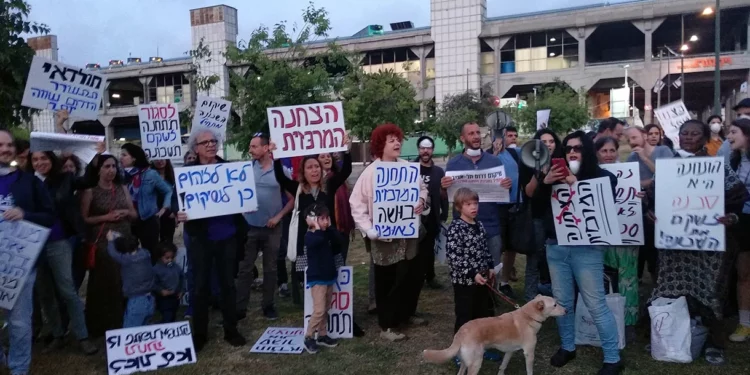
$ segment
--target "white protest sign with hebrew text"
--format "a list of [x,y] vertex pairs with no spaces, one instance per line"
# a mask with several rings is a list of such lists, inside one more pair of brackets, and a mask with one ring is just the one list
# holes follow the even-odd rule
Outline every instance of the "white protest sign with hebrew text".
[[22,100],[22,105],[30,108],[55,110],[67,110],[71,118],[94,120],[98,118],[101,101],[106,84],[106,79],[103,75],[59,62],[34,55],[32,62]]
[[385,162],[379,161],[370,166],[375,169],[373,176],[373,228],[378,231],[380,239],[418,238],[420,216],[415,213],[415,208],[420,200],[420,167],[418,163],[395,162]]
[[6,221],[2,219],[2,212],[0,212],[0,309],[11,310],[15,304],[22,290],[26,285],[27,278],[34,268],[39,254],[43,248],[50,231],[49,229],[27,221]]
[[189,220],[243,213],[257,210],[258,205],[254,177],[253,164],[250,160],[245,162],[223,163],[175,168],[176,189],[178,196],[179,209],[186,212]]
[[190,323],[189,321],[178,322],[112,330],[106,332],[107,367],[109,375],[123,375],[160,369],[196,363],[197,359],[193,343]]
[[724,159],[720,157],[704,158],[692,158],[656,159],[655,200],[655,213],[657,220],[655,226],[655,246],[660,249],[683,250],[726,251],[725,226],[716,220],[725,215],[725,172]]
[[281,107],[267,108],[267,113],[270,132],[270,138],[277,146],[274,155],[274,159],[346,151],[348,146],[344,143],[344,137],[346,133],[342,103],[338,102]]
[[304,349],[304,338],[305,332],[303,328],[269,327],[252,347],[250,353],[279,354],[301,354]]
[[549,122],[551,110],[549,109],[545,109],[543,110],[539,110],[536,112],[537,120],[537,124],[536,129],[539,130],[544,129],[549,127]]
[[195,113],[193,117],[191,133],[201,130],[206,129],[213,131],[222,143],[226,138],[227,125],[231,111],[231,102],[221,99],[202,96],[197,97]]
[[615,195],[615,203],[617,210],[618,221],[623,245],[645,245],[642,206],[642,200],[635,195],[641,190],[639,162],[630,162],[628,163],[600,164],[600,167],[614,174],[618,180]]
[[[335,285],[334,285],[327,317],[327,326],[328,336],[332,338],[353,338],[353,269],[350,265],[338,268],[338,277]],[[307,278],[305,274],[304,311],[304,331],[307,331],[310,318],[313,312],[313,300],[310,288],[307,284]]]
[[31,132],[30,137],[30,149],[32,152],[41,151],[55,151],[70,152],[74,154],[85,163],[89,163],[97,153],[96,148],[98,143],[104,142],[105,137],[81,134],[64,134],[40,132]]
[[453,183],[447,190],[448,198],[449,202],[453,202],[456,191],[460,188],[468,188],[479,194],[479,202],[510,202],[509,190],[501,186],[501,182],[506,176],[504,165],[495,168],[480,170],[454,171],[447,171],[445,175],[453,178]]
[[679,129],[681,125],[687,121],[691,120],[691,117],[682,99],[674,102],[664,105],[654,110],[655,117],[657,117],[665,135],[672,141],[675,149],[680,149],[679,142]]
[[151,160],[168,159],[182,159],[182,152],[181,133],[178,108],[172,104],[153,104],[138,105],[138,110],[142,147],[145,152],[147,157]]
[[580,181],[572,185],[564,184],[557,184],[552,187],[551,201],[557,240],[560,245],[592,245],[601,246],[622,244],[618,223],[617,213],[610,179],[606,177]]

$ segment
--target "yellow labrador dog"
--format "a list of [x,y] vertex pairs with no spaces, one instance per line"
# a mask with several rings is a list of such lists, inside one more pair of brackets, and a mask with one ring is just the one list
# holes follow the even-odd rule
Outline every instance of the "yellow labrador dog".
[[475,375],[479,373],[482,363],[485,349],[496,349],[505,353],[498,375],[504,375],[513,352],[523,350],[526,361],[527,375],[533,375],[534,352],[537,341],[537,334],[545,320],[550,317],[561,316],[565,314],[566,310],[556,302],[554,298],[539,295],[534,299],[515,311],[498,316],[473,320],[463,325],[455,335],[451,346],[443,350],[425,350],[422,355],[426,361],[437,364],[447,362],[458,355],[461,361],[461,366],[457,375]]

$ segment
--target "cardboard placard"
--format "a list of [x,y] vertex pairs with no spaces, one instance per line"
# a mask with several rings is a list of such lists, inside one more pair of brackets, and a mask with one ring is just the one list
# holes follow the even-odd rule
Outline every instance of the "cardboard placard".
[[178,196],[179,209],[186,212],[189,220],[251,212],[257,210],[258,205],[254,178],[253,161],[245,162],[223,163],[175,168],[176,189]]
[[458,189],[464,187],[470,189],[478,194],[480,202],[495,202],[506,203],[510,202],[510,197],[509,190],[500,185],[502,180],[507,177],[504,166],[495,167],[495,168],[480,170],[454,171],[447,171],[446,176],[453,177],[453,183],[447,190],[448,198],[449,202],[453,202],[456,193]]
[[421,183],[419,163],[391,162],[378,161],[373,165],[375,169],[373,179],[373,228],[378,231],[380,239],[418,238],[420,216],[415,213],[415,207],[419,203]]
[[641,191],[640,180],[640,171],[638,162],[630,162],[628,163],[600,164],[600,167],[613,173],[618,179],[615,195],[615,200],[621,237],[623,245],[645,245],[642,203],[641,199],[635,195]]
[[162,159],[179,160],[183,159],[181,133],[178,108],[172,104],[159,104],[153,103],[138,106],[139,121],[142,147],[145,152],[147,157],[151,160],[158,160]]
[[[332,338],[353,338],[353,304],[354,300],[353,291],[353,268],[349,266],[339,268],[336,284],[333,286],[332,301],[328,311],[328,320],[327,324],[328,336]],[[307,278],[305,274],[304,311],[304,332],[307,331],[309,321],[313,311],[313,300],[310,288],[307,284]]]
[[190,322],[185,321],[179,322],[111,330],[106,332],[107,368],[109,375],[122,375],[196,363],[197,359],[193,343]]
[[216,134],[220,142],[226,141],[227,124],[231,113],[232,102],[226,100],[202,96],[198,96],[196,103],[196,107],[192,122],[191,132],[195,132],[201,130],[211,130]]
[[0,309],[11,310],[15,304],[22,290],[26,285],[28,275],[33,271],[38,257],[45,244],[50,231],[49,229],[27,221],[7,221],[2,219],[2,211],[0,211]]
[[338,102],[281,107],[267,108],[267,113],[271,140],[276,143],[277,148],[274,152],[274,159],[298,156],[313,155],[324,153],[330,153],[346,151],[348,146],[344,143],[344,137],[346,133],[342,103]]
[[277,354],[301,354],[304,349],[304,329],[300,328],[269,327],[251,348],[250,353]]
[[609,178],[604,177],[582,181],[579,181],[572,185],[564,184],[553,185],[551,201],[557,240],[560,245],[588,245],[601,246],[622,244],[612,189]]

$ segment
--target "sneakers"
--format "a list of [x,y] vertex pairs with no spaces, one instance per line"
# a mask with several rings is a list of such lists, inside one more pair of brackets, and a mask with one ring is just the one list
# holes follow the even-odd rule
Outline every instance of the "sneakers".
[[98,349],[91,341],[87,339],[79,340],[79,344],[82,351],[87,355],[93,355],[97,353]]
[[724,354],[724,350],[713,347],[707,347],[704,354],[706,361],[710,364],[715,366],[719,366],[724,365],[725,361]]
[[304,347],[307,352],[311,354],[314,354],[318,352],[319,348],[317,343],[315,339],[311,337],[306,337],[304,340]]
[[622,361],[620,361],[616,363],[604,363],[601,369],[599,370],[598,375],[619,375],[623,369]]
[[61,349],[64,347],[64,343],[62,338],[57,338],[55,337],[50,341],[42,351],[44,353],[50,353]]
[[278,314],[274,306],[269,306],[264,308],[263,309],[263,313],[264,317],[268,320],[274,320],[278,319]]
[[516,299],[516,297],[512,288],[509,283],[504,285],[501,285],[498,290],[506,296],[511,299]]
[[317,345],[331,348],[335,347],[338,345],[338,341],[326,335],[327,336],[319,336],[317,339]]
[[561,348],[553,356],[550,361],[550,364],[554,367],[560,368],[564,366],[569,362],[576,358],[576,351],[568,351]]
[[426,326],[428,323],[428,321],[422,318],[415,316],[411,316],[408,321],[408,324],[414,326]]
[[443,289],[443,285],[438,282],[437,280],[433,279],[431,280],[426,281],[426,284],[430,289],[437,290]]
[[404,334],[398,333],[392,330],[392,329],[388,329],[384,331],[381,331],[380,336],[382,338],[389,341],[394,342],[401,341],[406,339],[406,337]]
[[749,339],[750,339],[750,327],[744,326],[742,325],[738,325],[737,329],[735,331],[732,335],[729,336],[729,340],[733,342],[744,342]]
[[[235,331],[225,333],[224,340],[232,346],[235,347],[240,347],[245,345],[246,344],[246,340],[239,332],[235,330]],[[196,346],[196,351],[197,349],[197,344]]]
[[287,284],[285,283],[279,287],[279,296],[284,298],[288,298],[291,294]]

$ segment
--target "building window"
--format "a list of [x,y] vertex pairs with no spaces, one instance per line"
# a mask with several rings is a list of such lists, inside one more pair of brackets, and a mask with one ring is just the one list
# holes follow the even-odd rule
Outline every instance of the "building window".
[[382,71],[390,70],[413,82],[418,82],[421,78],[421,62],[417,55],[408,48],[395,48],[368,52],[362,61],[362,68],[365,73],[376,73]]
[[572,68],[578,66],[578,41],[564,30],[550,30],[552,31],[513,35],[501,49],[500,58],[500,71],[504,74],[518,72],[540,71]]
[[149,102],[166,104],[171,103],[178,103],[182,102],[191,103],[191,96],[190,83],[184,75],[180,73],[166,74],[154,76],[149,84]]

